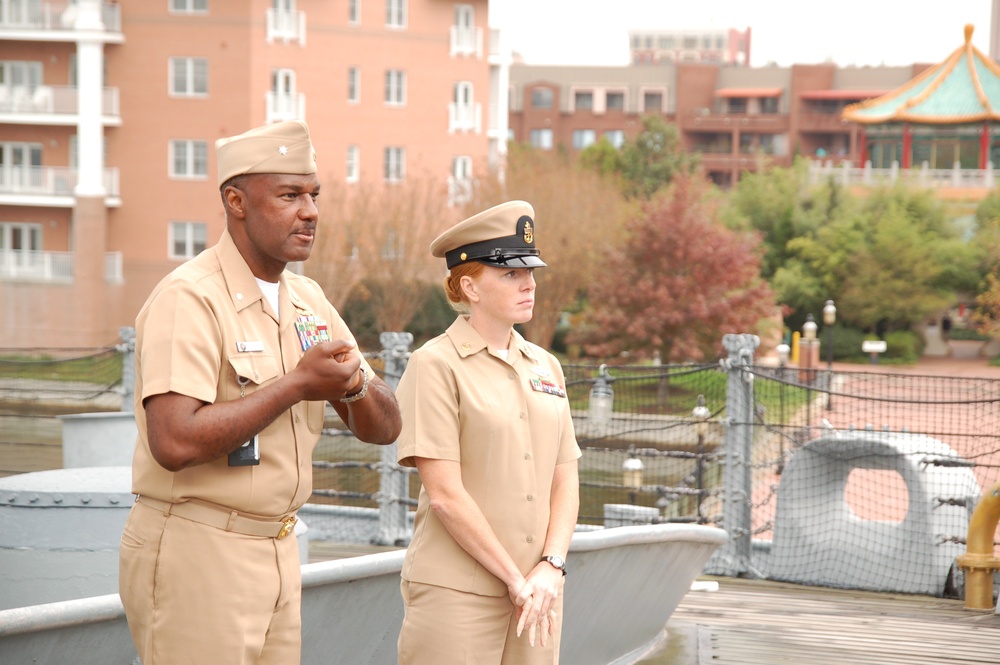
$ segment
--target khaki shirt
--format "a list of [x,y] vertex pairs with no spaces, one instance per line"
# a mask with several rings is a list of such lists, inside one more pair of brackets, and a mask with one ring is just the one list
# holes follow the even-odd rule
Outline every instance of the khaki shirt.
[[[404,425],[398,441],[399,464],[414,467],[414,457],[460,461],[463,485],[478,505],[503,546],[525,576],[541,560],[550,516],[550,495],[555,466],[582,456],[575,436],[562,368],[553,356],[514,332],[507,361],[489,353],[484,340],[461,315],[446,332],[413,353],[396,391]],[[420,490],[414,532],[402,569],[403,579],[497,597],[507,592],[506,585],[462,549],[431,510],[425,489]]]
[[229,467],[227,455],[212,462],[171,473],[153,459],[148,444],[144,399],[172,391],[212,404],[241,398],[238,377],[244,377],[246,395],[267,385],[293,369],[304,352],[294,325],[298,317],[316,315],[328,323],[330,340],[355,338],[315,281],[285,271],[279,280],[279,321],[227,230],[217,244],[176,269],[159,283],[140,310],[136,322],[136,364],[135,411],[138,433],[133,465],[132,492],[169,502],[196,498],[257,515],[280,517],[296,510],[310,497],[312,490],[312,453],[323,429],[325,406],[323,401],[298,402],[259,433],[260,465]]

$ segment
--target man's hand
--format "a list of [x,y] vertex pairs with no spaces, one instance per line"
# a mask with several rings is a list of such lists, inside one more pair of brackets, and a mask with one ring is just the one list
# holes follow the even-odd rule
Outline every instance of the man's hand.
[[361,361],[354,342],[343,340],[328,341],[311,347],[306,351],[293,371],[301,383],[302,399],[310,401],[329,401],[338,400],[346,395],[361,389],[362,376],[360,371]]

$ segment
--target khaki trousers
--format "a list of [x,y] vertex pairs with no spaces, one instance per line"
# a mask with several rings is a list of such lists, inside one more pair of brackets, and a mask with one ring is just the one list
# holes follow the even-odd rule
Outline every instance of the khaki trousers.
[[299,665],[301,649],[301,575],[298,548],[294,534],[282,539],[243,535],[196,523],[174,515],[165,516],[161,511],[138,502],[132,507],[123,533],[120,552],[119,590],[136,648],[143,665]]
[[547,638],[547,647],[542,647],[537,633],[534,648],[529,645],[527,628],[517,637],[514,607],[508,596],[495,597],[472,594],[441,587],[401,580],[401,592],[406,610],[398,642],[399,665],[554,665],[558,664],[563,604],[561,595],[556,604],[557,619],[554,634]]

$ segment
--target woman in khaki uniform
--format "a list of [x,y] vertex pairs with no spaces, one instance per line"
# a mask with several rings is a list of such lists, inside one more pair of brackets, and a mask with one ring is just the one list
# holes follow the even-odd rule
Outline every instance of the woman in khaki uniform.
[[523,201],[511,201],[475,215],[442,234],[430,246],[434,256],[446,258],[449,273],[444,286],[449,299],[462,313],[448,330],[413,353],[396,392],[403,419],[398,452],[400,465],[417,467],[422,481],[413,536],[404,562],[401,587],[406,612],[398,644],[400,665],[553,664],[558,662],[565,564],[578,513],[578,448],[560,364],[552,355],[526,340],[512,328],[531,319],[534,302],[534,268],[546,266],[534,245],[534,209]]

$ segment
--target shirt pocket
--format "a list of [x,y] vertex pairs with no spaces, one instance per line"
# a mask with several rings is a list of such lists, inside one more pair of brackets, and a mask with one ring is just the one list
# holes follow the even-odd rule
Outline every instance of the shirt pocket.
[[259,352],[257,353],[232,355],[228,357],[229,365],[225,382],[224,397],[226,401],[237,399],[258,389],[279,376],[279,368],[275,357],[271,353]]

